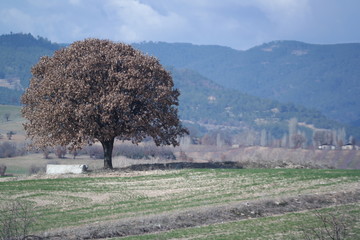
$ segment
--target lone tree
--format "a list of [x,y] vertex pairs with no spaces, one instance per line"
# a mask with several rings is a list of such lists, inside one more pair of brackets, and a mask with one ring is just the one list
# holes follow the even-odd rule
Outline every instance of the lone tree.
[[44,56],[32,69],[32,77],[29,87],[22,97],[22,115],[29,120],[24,125],[27,134],[32,140],[34,147],[42,148],[47,146],[68,145],[70,149],[78,149],[97,140],[102,144],[104,152],[104,168],[112,169],[112,152],[115,139],[132,141],[135,145],[150,135],[157,145],[178,145],[178,137],[188,133],[182,126],[178,118],[177,109],[179,92],[175,88],[171,76],[161,65],[156,58],[146,55],[128,45],[107,40],[87,39],[75,42],[66,48],[56,51],[52,57]]

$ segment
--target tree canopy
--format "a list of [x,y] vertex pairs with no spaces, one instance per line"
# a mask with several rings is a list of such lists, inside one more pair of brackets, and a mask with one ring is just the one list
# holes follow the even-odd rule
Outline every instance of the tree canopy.
[[75,42],[67,47],[56,51],[53,56],[43,56],[36,65],[32,67],[32,77],[29,88],[25,92],[22,98],[23,107],[22,114],[28,120],[24,125],[26,131],[36,147],[42,147],[58,145],[68,145],[72,148],[80,148],[89,142],[100,141],[104,150],[104,168],[112,168],[112,160],[111,155],[115,139],[126,140],[138,143],[148,136],[152,137],[156,145],[178,145],[177,137],[186,134],[187,130],[183,128],[178,118],[177,109],[179,92],[175,89],[171,75],[164,69],[156,58],[144,54],[128,45],[107,40],[90,39]]

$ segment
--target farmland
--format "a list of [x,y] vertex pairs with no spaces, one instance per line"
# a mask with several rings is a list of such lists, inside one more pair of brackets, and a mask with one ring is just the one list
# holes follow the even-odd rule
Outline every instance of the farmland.
[[[320,223],[315,216],[314,211],[307,211],[309,212],[291,213],[281,215],[259,218],[216,224],[200,227],[174,230],[169,232],[126,237],[116,239],[140,239],[138,240],[161,239],[265,239],[302,239],[308,233],[302,229],[312,229],[313,226],[319,227]],[[352,216],[355,216],[360,214],[358,205],[346,205],[341,208],[341,211]],[[349,235],[349,239],[355,239],[360,233],[359,222],[352,222],[353,232]],[[333,207],[321,210],[322,213],[326,214],[337,209]]]
[[[275,206],[282,206],[281,201],[285,205],[292,206],[293,197],[297,197],[298,201],[303,203],[303,208],[292,207],[285,211],[307,210],[305,208],[331,207],[335,203],[330,199],[336,199],[347,212],[359,212],[360,171],[356,170],[275,169],[185,169],[181,170],[122,172],[105,172],[90,173],[86,175],[41,176],[13,179],[4,177],[0,183],[0,197],[2,204],[16,199],[28,202],[32,207],[37,220],[33,227],[33,232],[53,234],[74,234],[82,237],[91,235],[99,237],[110,236],[119,236],[117,229],[124,224],[133,222],[135,226],[129,225],[121,231],[132,233],[129,229],[142,223],[160,221],[160,226],[171,226],[157,229],[167,231],[173,229],[203,225],[204,234],[210,229],[232,229],[231,225],[252,223],[231,222],[238,218],[229,219],[227,215],[243,211],[241,207],[245,204],[256,206],[246,218],[270,216],[277,213],[268,210],[273,208],[271,202]],[[312,216],[302,213],[299,219],[293,214],[251,221],[261,221],[257,224],[271,224],[271,221],[283,221],[288,218],[295,222]],[[202,228],[194,230],[178,230],[180,235],[192,234],[199,235]],[[76,228],[76,234],[68,230]],[[225,225],[219,223],[233,220]],[[163,240],[170,233],[164,233]],[[310,197],[302,199],[301,195]],[[229,234],[238,234],[236,231]],[[95,232],[104,232],[102,235]],[[314,206],[310,204],[316,202]]]

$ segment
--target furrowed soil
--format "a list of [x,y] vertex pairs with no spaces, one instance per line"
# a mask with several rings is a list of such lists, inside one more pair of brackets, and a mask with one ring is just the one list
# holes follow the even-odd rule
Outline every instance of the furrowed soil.
[[5,204],[16,199],[28,202],[32,206],[35,219],[32,232],[48,239],[99,239],[173,230],[252,218],[255,218],[319,208],[352,204],[359,205],[360,199],[360,170],[296,169],[215,169],[197,169],[134,171],[129,170],[101,172],[77,175],[34,176],[17,178],[0,178],[0,202]]

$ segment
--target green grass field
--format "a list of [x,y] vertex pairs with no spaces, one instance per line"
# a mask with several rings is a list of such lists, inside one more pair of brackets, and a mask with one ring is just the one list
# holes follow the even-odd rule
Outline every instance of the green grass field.
[[[291,240],[305,239],[305,236],[315,236],[310,234],[315,229],[321,228],[323,223],[317,218],[314,211],[307,211],[309,212],[291,213],[278,216],[275,216],[237,221],[210,225],[192,228],[178,229],[162,233],[148,234],[140,236],[132,236],[113,239],[140,240],[150,240],[181,239],[214,240],[233,240],[237,239],[248,240],[252,239],[263,240],[267,240],[271,239],[275,240],[284,239]],[[349,217],[351,222],[348,223],[349,228],[347,239],[357,239],[360,235],[360,225],[359,221],[352,221],[355,219],[359,220],[357,216],[360,216],[360,204],[353,204],[351,205],[346,205],[339,208],[337,207],[325,208],[320,211],[318,211],[326,216],[329,212],[338,211]]]
[[[133,218],[138,218],[160,214],[170,214],[183,211],[196,211],[204,207],[219,206],[226,206],[234,203],[266,199],[270,199],[308,194],[334,192],[355,189],[359,189],[360,177],[360,170],[322,170],[300,169],[242,169],[238,170],[216,169],[200,169],[202,170],[155,171],[120,173],[85,176],[79,177],[74,175],[60,178],[49,178],[45,176],[41,179],[14,180],[7,178],[0,182],[0,202],[5,203],[16,199],[28,202],[34,207],[37,220],[32,231],[40,232],[69,227],[86,225],[87,224]],[[190,234],[200,235],[199,239],[209,239],[207,234],[211,229],[230,236],[223,239],[234,239],[240,234],[243,224],[251,226],[252,222],[243,221],[191,229],[181,230],[160,234],[161,239],[167,239],[169,234],[192,235]],[[259,224],[271,224],[271,218],[252,220]],[[283,217],[296,220],[295,215],[290,214]],[[353,211],[359,211],[359,205],[354,204]],[[143,236],[151,239],[158,239],[155,234],[154,236]],[[280,230],[275,230],[273,234],[281,234]],[[252,239],[264,239],[256,237]]]

